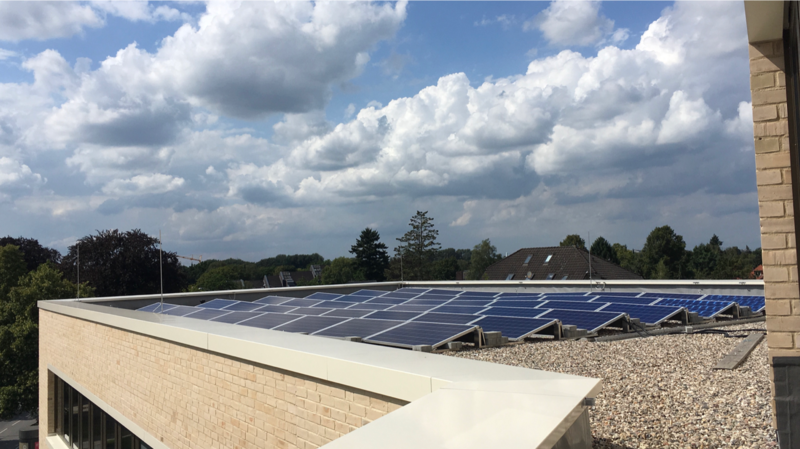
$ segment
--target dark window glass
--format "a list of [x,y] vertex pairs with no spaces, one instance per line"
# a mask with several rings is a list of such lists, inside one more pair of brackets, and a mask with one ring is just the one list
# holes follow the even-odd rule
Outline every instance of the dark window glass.
[[151,447],[146,444],[142,442],[140,442],[140,444],[139,449],[152,449]]
[[116,449],[116,422],[109,416],[104,414],[105,422],[105,431],[106,449]]
[[70,393],[71,387],[62,381],[62,409],[61,413],[62,417],[62,432],[66,440],[69,441],[69,436],[71,435],[69,418],[70,416]]
[[90,434],[90,402],[84,397],[82,397],[81,410],[81,447],[84,449],[90,449],[90,441],[91,443]]
[[80,394],[74,389],[72,389],[71,400],[71,432],[72,440],[71,438],[72,447],[79,449],[80,429]]
[[134,449],[133,440],[133,435],[129,430],[124,427],[120,426],[120,431],[121,449]]
[[103,413],[98,407],[93,404],[92,405],[92,449],[102,449],[102,433],[103,427],[102,423]]

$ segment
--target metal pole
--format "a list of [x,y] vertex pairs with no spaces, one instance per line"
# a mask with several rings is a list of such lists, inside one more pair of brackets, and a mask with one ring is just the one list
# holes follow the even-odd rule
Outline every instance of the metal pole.
[[159,243],[160,247],[159,256],[160,280],[160,299],[161,309],[163,312],[163,263],[162,259],[163,245],[161,235],[161,230],[159,230]]
[[593,291],[592,278],[592,268],[591,247],[591,235],[589,231],[588,234],[588,239],[590,244],[589,247],[589,264],[590,284],[590,292]]
[[79,300],[80,296],[80,256],[79,247],[79,243],[80,242],[76,243],[77,251],[77,261],[76,265],[77,275],[77,297]]
[[400,256],[401,260],[401,281],[404,281],[403,270],[403,256],[401,252]]

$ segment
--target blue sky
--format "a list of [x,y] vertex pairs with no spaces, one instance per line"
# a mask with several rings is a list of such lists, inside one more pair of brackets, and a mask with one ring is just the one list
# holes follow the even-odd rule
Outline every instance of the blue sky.
[[167,248],[182,253],[255,260],[281,253],[318,252],[329,258],[344,255],[363,227],[376,227],[391,248],[416,210],[430,210],[445,247],[469,248],[488,237],[503,253],[527,246],[556,245],[567,233],[589,233],[639,249],[652,228],[669,223],[692,247],[717,233],[726,245],[760,247],[757,208],[745,24],[741,2],[477,2],[331,3],[0,2],[0,216],[0,234],[31,237],[59,249],[100,228],[139,228],[155,236],[161,228]]

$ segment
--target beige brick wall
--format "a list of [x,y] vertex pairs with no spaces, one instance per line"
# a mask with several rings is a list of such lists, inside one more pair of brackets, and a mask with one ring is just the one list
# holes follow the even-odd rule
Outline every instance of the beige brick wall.
[[791,178],[783,42],[780,40],[749,45],[754,129],[755,151],[762,244],[769,348],[771,356],[800,355],[800,290],[798,280],[792,182]]
[[130,332],[45,311],[40,309],[40,438],[42,442],[52,427],[52,414],[43,412],[52,408],[52,376],[48,376],[47,364],[56,367],[149,433],[171,448],[317,448],[402,406],[404,402],[274,368],[256,365]]

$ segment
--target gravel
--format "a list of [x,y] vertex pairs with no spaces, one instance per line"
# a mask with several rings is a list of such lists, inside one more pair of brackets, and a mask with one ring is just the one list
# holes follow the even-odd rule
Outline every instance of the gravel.
[[[766,338],[759,344],[744,363],[734,370],[712,370],[713,366],[742,340],[717,333],[678,334],[603,343],[583,341],[560,341],[544,340],[511,345],[500,348],[447,352],[453,356],[604,379],[603,388],[590,412],[595,448],[631,449],[662,448],[778,448],[772,423],[772,411]],[[763,322],[722,328],[734,335],[750,335],[745,329],[766,329]]]

